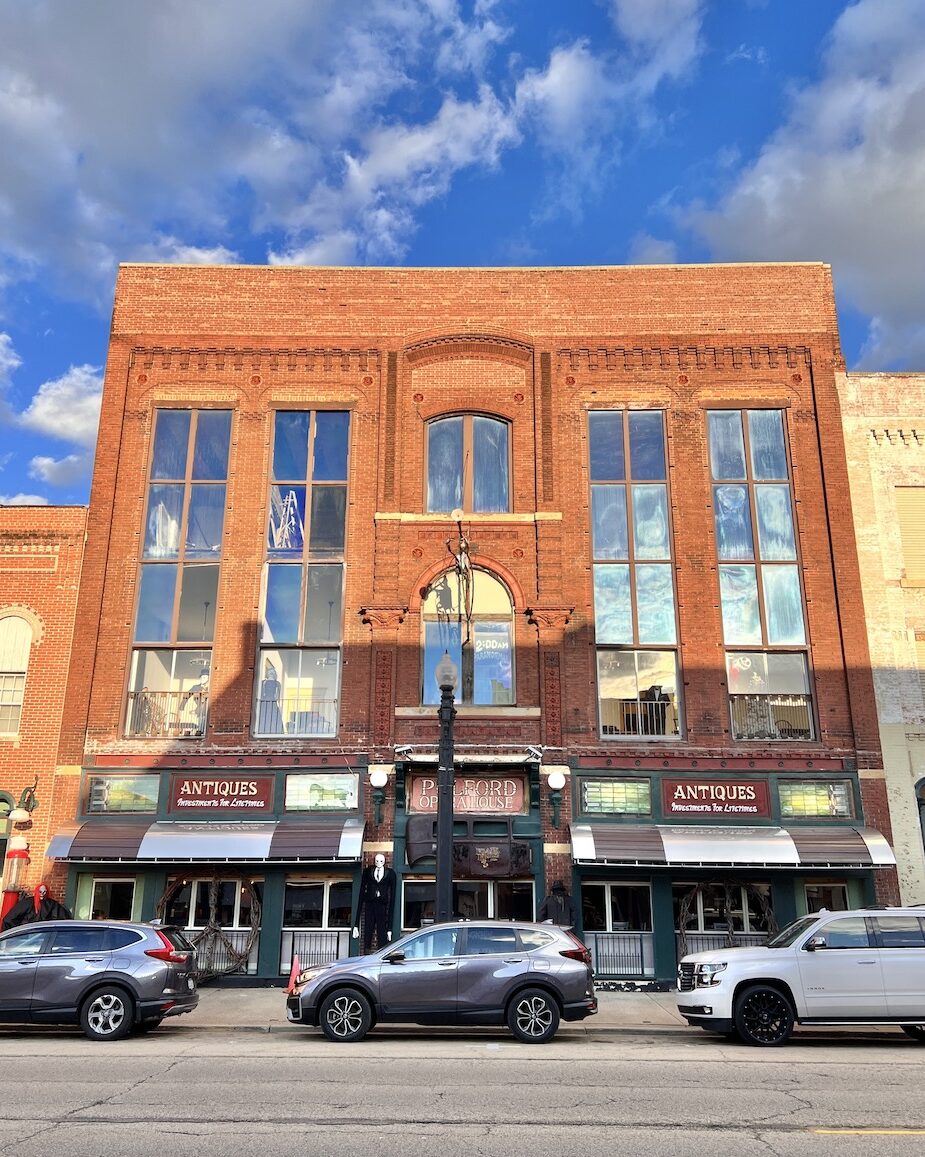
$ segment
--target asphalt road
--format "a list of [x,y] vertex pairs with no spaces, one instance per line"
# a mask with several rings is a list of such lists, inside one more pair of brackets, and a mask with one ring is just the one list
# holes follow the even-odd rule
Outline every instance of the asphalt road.
[[265,1157],[343,1157],[365,1152],[413,1157],[461,1157],[521,1153],[536,1157],[650,1156],[745,1157],[755,1155],[887,1155],[920,1153],[925,1142],[924,1048],[897,1035],[866,1039],[806,1037],[781,1050],[755,1050],[693,1032],[563,1039],[546,1046],[522,1046],[491,1030],[475,1036],[420,1030],[382,1030],[358,1046],[331,1045],[313,1032],[213,1032],[165,1027],[150,1036],[111,1045],[94,1044],[67,1030],[0,1030],[0,1088],[3,1094],[0,1146],[1,1157],[219,1157],[255,1154]]

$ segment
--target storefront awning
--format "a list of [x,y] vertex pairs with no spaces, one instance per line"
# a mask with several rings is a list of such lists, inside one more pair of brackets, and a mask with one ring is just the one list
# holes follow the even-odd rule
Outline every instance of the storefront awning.
[[645,866],[760,867],[773,868],[874,867],[895,865],[895,858],[885,838],[873,829],[846,826],[810,828],[665,826],[661,825],[573,824],[571,828],[573,858],[576,863],[590,863]]
[[155,863],[160,862],[288,862],[295,863],[360,861],[364,822],[359,816],[342,819],[312,820],[302,817],[271,821],[188,822],[110,821],[94,819],[61,831],[52,838],[47,850],[48,857],[71,861]]

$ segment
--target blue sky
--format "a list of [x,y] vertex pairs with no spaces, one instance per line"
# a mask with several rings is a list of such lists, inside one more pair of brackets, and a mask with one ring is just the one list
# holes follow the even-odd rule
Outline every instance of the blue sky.
[[87,501],[115,271],[120,260],[439,265],[537,265],[766,260],[826,260],[834,265],[843,345],[850,365],[868,369],[925,369],[925,0],[314,0],[0,0],[0,503]]

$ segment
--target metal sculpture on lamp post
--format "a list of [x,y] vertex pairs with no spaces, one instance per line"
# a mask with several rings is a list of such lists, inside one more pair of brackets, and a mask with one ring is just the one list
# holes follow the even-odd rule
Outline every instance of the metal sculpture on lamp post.
[[438,755],[436,874],[436,923],[446,922],[452,918],[454,766],[454,694],[458,679],[458,669],[447,651],[436,667],[435,676],[442,696],[438,713],[440,724]]

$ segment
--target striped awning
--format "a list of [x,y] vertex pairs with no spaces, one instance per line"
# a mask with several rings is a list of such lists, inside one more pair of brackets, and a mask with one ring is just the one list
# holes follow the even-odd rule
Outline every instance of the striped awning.
[[851,826],[778,828],[774,827],[709,827],[677,825],[572,824],[571,831],[573,858],[575,862],[638,866],[763,867],[767,868],[874,867],[895,865],[895,857],[885,838],[877,830]]
[[314,820],[298,817],[271,821],[239,821],[217,822],[110,820],[96,818],[60,831],[51,840],[46,853],[49,857],[70,861],[164,863],[210,862],[263,862],[314,863],[360,861],[365,821],[358,817]]

